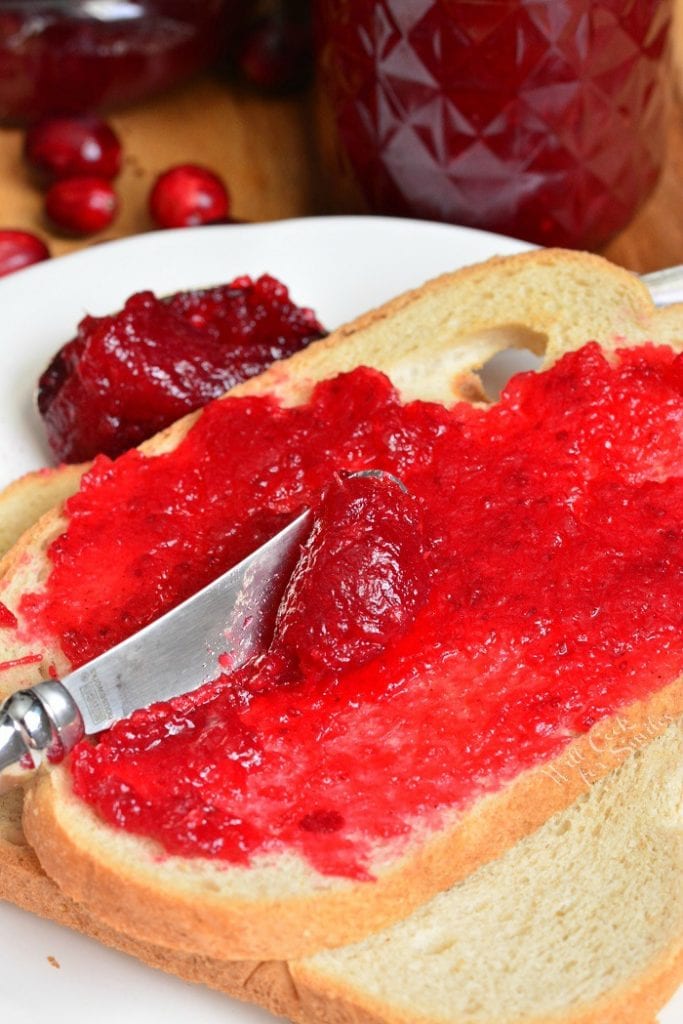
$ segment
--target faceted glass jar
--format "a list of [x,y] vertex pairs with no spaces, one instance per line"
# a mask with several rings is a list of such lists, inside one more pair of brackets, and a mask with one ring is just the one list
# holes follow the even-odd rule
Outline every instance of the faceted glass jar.
[[214,59],[222,43],[229,9],[237,9],[236,0],[0,0],[0,120],[7,122],[29,122],[45,115],[108,109],[154,94],[188,77]]
[[655,183],[663,156],[667,37],[671,18],[670,0],[317,0],[315,7],[319,82],[348,168],[371,211],[414,216],[482,227],[542,244],[597,248],[625,226]]

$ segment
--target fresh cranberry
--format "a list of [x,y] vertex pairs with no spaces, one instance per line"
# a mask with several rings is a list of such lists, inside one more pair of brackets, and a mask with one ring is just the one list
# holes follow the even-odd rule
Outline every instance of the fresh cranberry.
[[31,233],[19,230],[0,230],[0,277],[5,276],[32,264],[48,259],[50,255],[48,248],[42,240]]
[[421,520],[417,503],[398,483],[384,477],[355,476],[333,481],[326,490],[307,543],[286,590],[277,617],[273,647],[294,653],[303,671],[338,671],[349,665],[359,666],[378,656],[394,640],[409,627],[426,597],[429,573],[424,554]]
[[325,333],[312,311],[294,305],[285,286],[266,274],[255,282],[244,276],[229,284],[202,291],[182,292],[162,300],[145,291],[130,298],[121,312],[104,318],[86,317],[79,326],[78,335],[58,352],[38,382],[38,408],[46,423],[50,445],[60,461],[83,462],[101,451],[114,457],[246,378],[262,371],[272,362],[302,348]]
[[86,175],[92,175],[112,180],[119,172],[121,164],[121,143],[109,124],[99,118],[83,116],[79,117],[56,117],[41,121],[28,130],[25,140],[24,154],[28,163],[51,179],[61,179]]
[[85,176],[65,179],[54,183],[47,192],[45,204],[46,212],[55,225],[68,232],[79,235],[87,235],[96,233],[108,227],[113,221],[118,209],[117,196],[110,182],[103,178]]
[[163,228],[174,228],[200,225],[218,221],[228,216],[230,205],[227,189],[219,177],[211,171],[198,165],[186,164],[170,168],[158,177],[150,195],[149,207],[151,216],[157,225]]

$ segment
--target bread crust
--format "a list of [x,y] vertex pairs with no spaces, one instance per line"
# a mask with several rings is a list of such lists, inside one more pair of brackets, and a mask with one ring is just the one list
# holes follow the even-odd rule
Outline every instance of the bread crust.
[[[590,1004],[576,1007],[573,1011],[559,1015],[524,1018],[523,1024],[640,1024],[652,1020],[656,1023],[656,1014],[675,993],[683,977],[683,943],[679,941],[668,948],[641,974]],[[331,984],[328,977],[318,975],[309,964],[303,965],[297,962],[291,966],[292,981],[297,993],[298,1003],[286,1015],[299,1024],[437,1024],[434,1018],[403,1014],[386,1004],[374,1003],[358,991]],[[480,1019],[475,1024],[510,1024],[509,1020]],[[473,1024],[470,1018],[461,1024]],[[454,1020],[449,1024],[460,1024]]]
[[[258,893],[247,901],[230,884],[244,869],[199,859],[185,861],[180,885],[174,858],[165,857],[160,847],[125,834],[115,836],[85,805],[77,804],[78,821],[64,811],[77,803],[70,795],[68,776],[63,769],[46,773],[26,796],[23,824],[25,833],[46,871],[73,900],[87,905],[98,918],[138,939],[178,950],[195,951],[221,959],[285,959],[280,950],[288,949],[287,959],[307,956],[322,948],[346,945],[407,916],[421,904],[501,854],[572,802],[625,760],[634,749],[652,741],[683,716],[683,682],[680,678],[648,700],[626,706],[617,717],[598,722],[587,734],[577,737],[557,759],[518,776],[510,785],[480,801],[448,828],[412,844],[412,850],[377,874],[375,882],[351,883],[345,879],[315,879],[311,868],[301,865],[311,876],[311,893],[300,897]],[[214,884],[208,892],[203,880],[208,875]],[[139,863],[132,865],[129,858],[137,852]]]
[[[17,829],[16,843],[7,843],[7,828],[0,832],[0,897],[26,910],[75,930],[106,945],[135,957],[146,964],[196,984],[202,984],[240,1000],[259,1004],[278,1016],[283,1016],[299,1024],[438,1024],[431,1019],[399,1014],[391,1007],[366,998],[357,989],[334,982],[306,961],[248,960],[220,960],[196,953],[172,950],[134,938],[109,926],[69,897],[46,875],[33,851],[26,845]],[[656,1013],[672,996],[683,981],[683,941],[682,937],[666,948],[639,974],[593,1002],[561,1016],[526,1018],[521,1024],[656,1024]],[[512,1024],[508,1021],[479,1020],[476,1024]],[[452,1019],[449,1024],[473,1024],[469,1021]],[[14,820],[19,824],[18,809]]]
[[[211,873],[219,894],[203,889],[201,898],[169,875],[169,859],[156,848],[101,824],[85,805],[78,805],[82,828],[64,818],[69,802],[58,776],[43,779],[26,803],[25,828],[44,866],[68,894],[88,905],[100,919],[137,937],[177,950],[198,950],[210,956],[235,959],[300,957],[326,946],[344,945],[403,917],[420,904],[501,853],[568,804],[629,755],[629,742],[647,743],[683,713],[683,684],[678,680],[648,700],[634,704],[572,741],[558,760],[526,773],[430,837],[421,836],[397,858],[375,862],[376,883],[361,883],[323,877],[301,861],[296,867],[306,880],[306,893],[287,891],[287,867],[281,873],[279,892],[267,891],[257,861],[251,865],[256,895],[246,900],[233,883],[244,869],[188,860],[181,871],[186,882],[196,867]],[[500,259],[449,274],[397,298],[231,391],[232,395],[272,393],[290,405],[306,399],[314,383],[365,362],[387,372],[404,396],[450,401],[482,394],[471,372],[497,350],[511,345],[530,345],[549,361],[595,337],[608,350],[628,338],[632,344],[648,339],[656,329],[657,340],[678,346],[681,315],[657,314],[643,285],[626,272],[594,256],[548,250]],[[59,510],[42,518],[0,565],[0,599],[13,599],[50,569],[44,553],[47,542],[65,526]],[[174,448],[201,413],[195,412],[142,446],[151,455]],[[137,849],[139,866],[132,868],[119,849]],[[581,320],[579,298],[592,306],[590,316]],[[623,735],[613,735],[618,720],[624,721]],[[419,373],[430,362],[429,380]],[[49,657],[59,658],[59,652],[49,648]]]
[[[331,989],[326,979],[316,978],[315,973],[296,962],[276,961],[221,961],[198,955],[180,953],[135,940],[106,926],[65,896],[45,876],[32,885],[19,882],[18,897],[12,900],[17,906],[75,930],[109,947],[132,956],[151,967],[222,992],[232,998],[262,1006],[275,1015],[302,1024],[423,1024],[418,1017],[397,1017],[385,1008],[362,1006],[354,992],[343,994]],[[563,1024],[656,1024],[656,1014],[671,998],[683,980],[683,949],[679,943],[668,948],[643,973],[595,1003],[561,1018]],[[560,1017],[526,1019],[522,1024],[558,1024]],[[11,877],[15,885],[18,880],[15,872]],[[433,1020],[425,1019],[424,1024],[434,1024]],[[476,1024],[498,1024],[483,1021]]]
[[42,515],[61,503],[78,489],[81,477],[87,466],[82,465],[61,465],[57,467],[35,471],[24,475],[6,487],[0,494],[0,557],[4,555],[28,528],[32,526]]

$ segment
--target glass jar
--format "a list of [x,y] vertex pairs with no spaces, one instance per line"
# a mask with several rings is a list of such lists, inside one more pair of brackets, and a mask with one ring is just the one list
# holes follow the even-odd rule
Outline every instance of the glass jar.
[[315,7],[319,82],[349,169],[372,212],[429,218],[481,227],[543,244],[595,248],[602,245],[629,221],[656,181],[663,154],[667,36],[671,18],[671,0],[317,0]]
[[84,112],[117,106],[152,95],[188,77],[214,59],[224,39],[224,25],[229,9],[240,6],[233,0],[55,0],[0,0],[0,120],[17,123],[34,120],[47,114]]

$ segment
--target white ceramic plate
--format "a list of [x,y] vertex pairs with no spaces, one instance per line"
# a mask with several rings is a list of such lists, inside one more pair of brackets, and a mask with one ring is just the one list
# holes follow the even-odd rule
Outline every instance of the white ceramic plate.
[[[250,226],[229,226],[149,234],[97,247],[37,266],[0,281],[1,346],[0,365],[0,486],[51,461],[33,405],[34,381],[56,349],[73,334],[78,320],[86,313],[103,314],[119,307],[130,293],[146,287],[161,293],[226,281],[239,274],[272,273],[287,283],[296,302],[312,306],[329,329],[382,301],[441,272],[497,254],[510,254],[528,247],[519,242],[474,230],[405,220],[360,217],[311,219]],[[99,1024],[186,1024],[189,1020],[207,1024],[266,1024],[273,1020],[268,1013],[159,973],[83,937],[6,905],[0,905],[0,1020],[9,1024],[74,1024],[75,1019],[95,1021]],[[683,1024],[683,998],[679,998],[661,1017],[661,1024]]]

